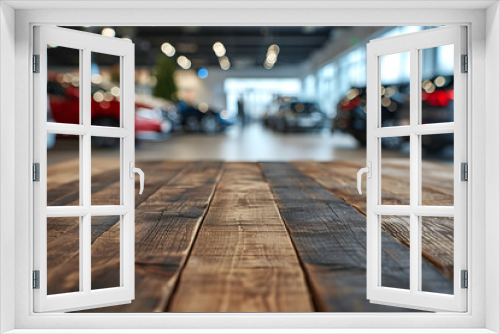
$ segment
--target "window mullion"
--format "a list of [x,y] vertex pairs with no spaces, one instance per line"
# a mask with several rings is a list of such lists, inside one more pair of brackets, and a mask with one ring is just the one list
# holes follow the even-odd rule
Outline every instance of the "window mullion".
[[[81,220],[83,225],[80,230],[82,234],[80,248],[80,260],[81,264],[80,271],[81,282],[83,282],[83,291],[90,294],[91,288],[91,217],[90,212],[88,212]],[[86,127],[90,128],[91,122],[91,98],[87,98],[91,96],[91,51],[87,48],[82,51],[83,58],[81,62],[82,70],[80,91],[82,97],[81,101],[82,119],[82,124]],[[82,156],[80,160],[82,173],[82,197],[84,205],[90,209],[91,203],[91,134],[89,130],[82,138],[82,148],[81,152]]]
[[410,51],[410,126],[412,130],[410,134],[410,222],[410,291],[415,294],[420,290],[421,264],[421,255],[420,219],[413,211],[420,203],[420,191],[421,193],[420,181],[421,177],[420,172],[420,161],[421,157],[420,150],[419,136],[413,132],[413,129],[419,123],[420,113],[419,107],[420,101],[419,97],[420,77],[419,54],[418,49],[412,48]]

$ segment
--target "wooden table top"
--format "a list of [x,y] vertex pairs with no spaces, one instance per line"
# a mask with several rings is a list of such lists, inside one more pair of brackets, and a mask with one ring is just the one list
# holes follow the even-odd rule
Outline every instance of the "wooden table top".
[[[397,312],[409,310],[372,304],[366,300],[366,197],[358,195],[356,188],[356,172],[362,165],[362,160],[345,162],[229,163],[214,161],[185,162],[177,161],[137,162],[147,176],[143,195],[136,194],[136,297],[132,304],[96,309],[91,312],[302,312],[317,311],[340,312]],[[78,243],[79,227],[77,218],[48,218],[48,290],[51,294],[78,290]],[[423,253],[423,284],[426,291],[452,292],[453,254],[453,220],[437,218],[423,221],[422,245]],[[92,217],[92,289],[119,285],[119,217]],[[382,268],[384,285],[405,288],[409,281],[409,226],[407,217],[387,217],[382,220],[383,233]],[[64,161],[48,167],[48,205],[77,205],[79,193],[75,161]],[[453,188],[451,168],[443,165],[424,162],[423,204],[440,202],[444,205],[453,205]],[[106,158],[94,161],[96,167],[92,176],[92,203],[113,204],[119,187],[119,172]],[[405,192],[409,185],[406,164],[395,158],[388,161],[382,177],[382,195],[387,204],[405,204]]]

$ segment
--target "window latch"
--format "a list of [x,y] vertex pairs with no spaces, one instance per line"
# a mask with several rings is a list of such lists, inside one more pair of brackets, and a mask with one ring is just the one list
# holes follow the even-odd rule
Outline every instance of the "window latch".
[[371,162],[367,162],[367,167],[361,168],[357,173],[357,188],[360,195],[362,194],[361,185],[362,180],[362,175],[365,173],[367,173],[367,178],[370,179],[372,175],[371,168]]
[[132,160],[129,164],[130,178],[133,179],[134,179],[135,175],[133,174],[139,174],[140,178],[140,189],[139,194],[142,195],[144,188],[144,173],[140,168],[136,168],[133,161]]

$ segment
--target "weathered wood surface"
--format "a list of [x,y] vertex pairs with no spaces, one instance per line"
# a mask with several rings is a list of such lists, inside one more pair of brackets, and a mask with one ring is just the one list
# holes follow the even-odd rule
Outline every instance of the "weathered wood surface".
[[[366,299],[366,246],[366,218],[357,211],[295,168],[285,163],[262,163],[262,168],[276,199],[282,217],[285,222],[306,272],[317,310],[336,312],[369,311],[394,311],[397,309],[370,304]],[[382,252],[382,272],[387,274],[385,278],[387,286],[403,288],[409,288],[409,263],[408,248],[398,242],[384,231],[382,238],[383,247]],[[437,291],[448,292],[452,289],[452,283],[424,260],[423,265],[423,282],[432,283]]]
[[[78,272],[79,241],[79,220],[76,218],[63,218],[52,218],[48,220],[47,231],[48,283],[48,290],[50,294],[65,292],[74,290],[78,283],[78,277],[69,272]],[[184,162],[162,162],[164,163],[146,164],[141,162],[141,167],[148,172],[148,177],[145,182],[145,189],[143,195],[139,196],[137,190],[136,197],[136,207],[140,205],[154,193],[161,188],[184,167],[188,164]],[[115,217],[93,217],[92,222],[92,244],[104,233],[113,227],[119,220]],[[100,189],[94,194],[97,196],[107,196],[107,189]],[[64,277],[66,271],[68,278]],[[97,179],[102,175],[98,174]],[[47,204],[52,205],[53,201]],[[140,189],[137,185],[136,189]]]
[[[404,310],[368,304],[365,293],[365,217],[359,213],[366,211],[365,197],[356,194],[355,175],[363,161],[353,162],[273,164],[162,161],[137,163],[147,173],[144,194],[136,197],[136,298],[131,304],[98,309],[91,312],[154,312],[319,311],[391,311]],[[72,291],[78,289],[78,218],[52,218],[48,226],[49,293]],[[99,288],[116,285],[119,279],[116,247],[119,234],[118,217],[92,217],[92,287]],[[393,219],[384,224],[385,232],[383,261],[388,274],[383,281],[391,286],[407,287],[408,282],[408,235],[404,219]],[[68,169],[76,166],[74,160],[51,165],[47,176],[53,181],[47,205],[78,205],[78,181]],[[107,163],[101,163],[94,170],[92,188],[93,196],[100,204],[109,203],[119,185],[119,174]],[[452,240],[446,239],[453,224],[439,220],[424,222],[424,229],[431,230],[434,244],[443,243],[442,248],[434,249],[428,260],[439,267],[448,254]],[[426,263],[423,282],[428,291],[448,291],[451,284]],[[436,184],[447,169],[434,169],[430,175],[437,180],[430,185],[452,193],[446,183]],[[404,166],[395,166],[401,169],[387,176],[394,177],[393,185],[404,184],[401,178]],[[382,191],[397,202],[397,192],[389,188]]]
[[[357,162],[296,162],[292,165],[350,205],[366,216],[366,194],[365,182],[363,182],[363,195],[359,195],[356,186],[356,173],[362,166],[363,161]],[[422,242],[423,257],[434,264],[441,272],[453,280],[454,255],[453,250],[453,218],[425,219],[423,223]],[[453,205],[453,176],[452,168],[441,164],[427,162],[423,161],[422,201],[423,205]],[[403,187],[409,189],[409,179],[403,180],[402,176],[407,174],[407,159],[389,159],[385,165],[382,183],[382,196],[388,201],[385,203],[409,205],[404,201],[397,200],[402,192],[397,190]],[[410,244],[410,236],[405,219],[397,217],[391,219],[383,217],[382,228],[406,246]]]
[[196,241],[168,310],[172,312],[309,312],[314,310],[311,301],[303,272],[287,231],[282,222],[271,192],[258,165],[247,163],[228,163],[226,167]]
[[[136,209],[136,254],[135,258],[136,266],[136,298],[133,303],[99,310],[106,312],[164,312],[177,280],[191,249],[197,233],[212,197],[222,169],[222,162],[201,162],[192,164],[183,170],[170,181],[153,194]],[[96,270],[93,265],[93,272],[99,280],[104,282],[114,279],[115,272],[108,271],[110,263],[97,258],[98,264]],[[92,248],[98,244],[94,243]]]

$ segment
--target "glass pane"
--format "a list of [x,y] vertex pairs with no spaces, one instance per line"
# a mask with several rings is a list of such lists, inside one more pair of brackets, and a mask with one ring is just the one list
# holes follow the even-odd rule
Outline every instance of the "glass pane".
[[91,277],[91,289],[98,289],[120,287],[120,216],[93,216],[91,222],[92,243],[91,250],[91,266],[92,270]]
[[381,225],[382,229],[381,240],[381,286],[403,289],[410,289],[410,218],[407,216],[381,216]]
[[454,118],[454,45],[447,45],[421,50],[422,74],[422,106],[421,123],[424,124],[434,123],[453,122]]
[[74,124],[81,124],[79,90],[80,50],[52,45],[47,45],[47,52],[48,80],[47,86],[48,100],[47,121],[52,122]]
[[380,93],[381,97],[381,113],[380,126],[385,127],[405,125],[409,125],[409,107],[410,85],[410,52],[399,53],[382,56],[380,58],[381,89]]
[[447,217],[421,217],[422,239],[422,258],[433,264],[442,274],[437,281],[434,274],[431,279],[424,276],[422,278],[422,291],[450,294],[453,294],[453,282],[454,258],[454,219]]
[[58,135],[47,133],[47,206],[67,206],[80,205],[80,150],[79,152],[80,143],[79,136],[71,135]]
[[93,146],[91,152],[91,176],[92,184],[91,189],[92,193],[91,198],[91,205],[121,205],[120,176],[120,138],[92,137],[92,143],[97,142],[100,144],[106,144],[99,147]]
[[381,138],[381,144],[382,148],[381,157],[381,205],[409,205],[410,197],[410,169],[409,146],[409,136],[403,136],[401,137],[393,137]]
[[454,133],[448,134],[426,135],[421,136],[422,148],[422,169],[421,173],[422,181],[422,205],[449,206],[454,205]]
[[91,124],[99,126],[120,127],[120,57],[100,53],[92,52],[91,57],[92,61],[91,78],[92,83],[91,90],[92,95],[91,106]]
[[47,293],[49,295],[62,293],[75,292],[79,291],[79,265],[80,217],[58,217],[56,218],[47,218]]

